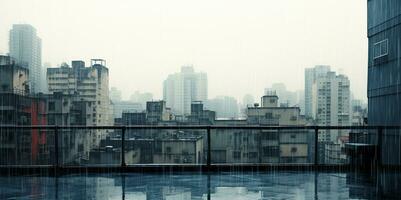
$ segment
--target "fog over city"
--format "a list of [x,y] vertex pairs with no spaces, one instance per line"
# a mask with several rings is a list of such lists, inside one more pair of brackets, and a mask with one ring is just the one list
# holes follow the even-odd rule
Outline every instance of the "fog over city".
[[24,23],[30,24],[36,28],[39,36],[42,40],[42,63],[50,63],[54,68],[64,62],[69,63],[73,60],[84,60],[88,62],[92,58],[101,58],[106,60],[110,73],[110,87],[116,87],[122,90],[125,100],[137,90],[154,93],[154,98],[161,99],[163,95],[163,82],[169,74],[179,72],[182,65],[193,65],[195,70],[208,73],[209,97],[220,95],[234,96],[240,100],[247,92],[259,98],[265,88],[276,82],[284,82],[289,90],[300,90],[304,88],[304,68],[322,64],[331,66],[333,70],[347,75],[350,79],[352,92],[358,99],[366,99],[367,65],[366,0],[306,0],[302,1],[288,0],[278,0],[227,1],[207,0],[199,1],[177,0],[166,1],[160,0],[143,1],[123,0],[114,1],[92,0],[73,0],[65,1],[43,0],[37,1],[15,0],[1,0],[0,5],[2,16],[0,22],[0,54],[8,53],[9,31],[13,24]]

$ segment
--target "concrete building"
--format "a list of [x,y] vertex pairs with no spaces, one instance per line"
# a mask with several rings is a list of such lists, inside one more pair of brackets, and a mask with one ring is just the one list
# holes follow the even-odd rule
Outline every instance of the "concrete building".
[[[299,130],[283,130],[279,131],[261,130],[221,129],[212,131],[211,147],[212,145],[212,162],[219,163],[305,163],[312,162],[312,144],[313,139],[307,131]],[[248,107],[246,111],[248,118],[244,120],[216,120],[215,124],[221,126],[252,125],[259,125],[274,126],[278,125],[283,126],[300,126],[305,125],[305,120],[300,114],[300,107],[278,107],[278,96],[274,93],[267,93],[270,95],[265,95],[261,100],[262,107]]]
[[30,93],[29,90],[29,69],[18,66],[12,58],[8,56],[4,56],[0,55],[0,92],[5,93],[5,92],[22,94],[25,95]]
[[[320,73],[325,70],[319,70],[319,74],[315,74],[310,96],[312,104],[312,113],[311,117],[316,125],[327,126],[347,126],[351,125],[352,116],[351,103],[350,82],[347,76],[343,75],[338,75],[334,72]],[[344,145],[340,142],[346,141],[344,138],[349,136],[350,130],[320,130],[318,137],[319,144],[318,148],[319,154],[319,163],[328,163],[333,164],[337,162],[342,163],[344,162],[345,152],[341,149]]]
[[306,68],[305,71],[305,86],[304,90],[305,94],[305,116],[308,117],[312,117],[312,100],[313,102],[312,95],[312,88],[313,84],[318,76],[323,74],[323,75],[329,72],[330,70],[330,66],[322,65],[318,65],[312,68]]
[[12,28],[9,33],[9,52],[11,57],[14,58],[17,64],[29,70],[30,78],[30,83],[29,81],[30,88],[30,92],[35,93],[42,92],[42,89],[40,88],[43,77],[42,71],[41,50],[41,40],[36,33],[36,29],[32,26],[28,24],[14,24]]
[[[52,93],[54,94],[42,95],[46,102],[46,117],[48,125],[69,126],[80,125],[86,126],[95,125],[93,119],[96,115],[93,109],[95,105],[88,101],[83,100],[78,94],[65,94],[58,92]],[[92,130],[82,130],[76,129],[72,130],[64,129],[59,131],[59,152],[61,152],[59,156],[59,162],[63,164],[75,164],[87,161],[89,158],[89,152],[92,146],[92,138],[96,137],[96,131]]]
[[[49,92],[52,93],[59,92],[63,94],[78,95],[81,100],[89,102],[93,110],[92,125],[112,125],[114,121],[113,119],[109,96],[109,72],[105,61],[100,59],[92,59],[90,67],[85,67],[85,63],[82,61],[72,61],[72,68],[65,64],[57,68],[48,68],[47,75]],[[95,135],[91,144],[95,146],[99,144],[101,138],[103,138],[107,135],[107,131],[99,130],[97,135]]]
[[216,111],[206,110],[205,111],[203,103],[199,101],[198,102],[194,101],[196,102],[192,102],[191,107],[191,115],[188,116],[186,120],[186,123],[190,124],[201,125],[213,125],[216,119]]
[[193,66],[184,66],[181,68],[181,72],[169,75],[168,77],[164,82],[163,98],[166,102],[167,107],[171,108],[173,113],[177,115],[189,115],[191,112],[191,103],[194,101],[200,101],[205,102],[208,97],[208,93],[207,74],[200,72],[195,72]]
[[[312,136],[308,131],[300,130],[289,130],[273,131],[263,130],[259,140],[262,157],[261,162],[273,162],[296,163],[304,163],[311,162],[312,154]],[[266,95],[261,98],[261,107],[249,107],[247,112],[248,120],[247,118],[248,124],[255,125],[293,126],[298,126],[307,125],[304,117],[300,115],[300,107],[289,107],[285,106],[281,107],[278,106],[279,99],[274,91],[268,91]]]
[[[316,77],[312,87],[312,117],[315,121],[317,125],[328,126],[347,126],[351,125],[352,112],[351,108],[350,82],[347,76],[343,75],[338,75],[334,72],[328,72],[328,73],[320,75]],[[348,133],[343,130],[331,130],[329,131],[321,131],[319,134],[319,141],[326,142],[332,142],[337,141],[338,136],[344,136]]]
[[238,118],[239,116],[239,107],[236,99],[232,97],[226,96],[217,96],[216,98],[210,99],[205,102],[205,108],[216,112],[216,117],[219,118]]
[[[30,164],[47,165],[53,162],[52,158],[54,158],[54,144],[52,138],[52,133],[49,134],[47,130],[41,130],[35,129],[31,130],[27,129],[20,129],[16,129],[2,130],[0,137],[0,164],[5,165],[19,165]],[[0,92],[0,125],[7,125],[21,126],[26,125],[31,126],[40,125],[46,125],[45,108],[45,102],[42,98],[34,96],[12,93],[14,92]]]
[[164,101],[151,101],[146,103],[146,113],[147,123],[152,124],[156,124],[163,121],[169,121],[173,119],[173,114],[172,114],[170,109],[166,107],[166,102]]
[[[368,125],[395,125],[397,126],[401,124],[401,72],[401,16],[401,1],[397,0],[367,0],[368,14],[368,46],[369,50],[368,57]],[[385,165],[399,165],[401,162],[401,144],[400,146],[401,137],[398,131],[385,130],[384,134],[382,148],[381,156]],[[376,138],[374,133],[371,139],[372,143],[376,144]]]

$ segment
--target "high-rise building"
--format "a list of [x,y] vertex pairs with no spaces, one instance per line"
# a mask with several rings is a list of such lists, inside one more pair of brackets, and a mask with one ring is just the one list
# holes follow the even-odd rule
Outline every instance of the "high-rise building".
[[[343,75],[338,75],[334,72],[328,72],[328,73],[317,76],[312,86],[312,118],[316,121],[317,125],[330,126],[349,126],[351,122],[351,109],[350,86],[350,82],[347,76]],[[336,141],[338,136],[341,136],[341,131],[337,130],[331,131],[322,131],[319,136],[319,141]]]
[[305,71],[305,91],[304,89],[305,95],[305,116],[308,117],[312,117],[312,86],[318,76],[322,74],[325,74],[330,71],[330,66],[323,65],[319,65],[312,68],[306,68]]
[[208,95],[208,90],[207,77],[206,73],[199,72],[195,72],[193,66],[183,66],[180,73],[171,74],[164,82],[163,98],[166,102],[167,106],[171,108],[174,114],[179,115],[187,115],[191,114],[191,103],[195,101],[199,101],[206,102]]
[[[400,85],[401,76],[401,1],[397,0],[367,0],[368,10],[368,36],[369,40],[368,45],[369,50],[368,57],[368,125],[401,125],[401,83]],[[401,137],[398,130],[383,130],[382,147],[382,161],[384,165],[399,165],[401,162],[401,147],[400,143]],[[372,137],[372,143],[376,144],[375,137]],[[396,185],[396,183],[385,184],[388,185]]]
[[[352,116],[350,88],[350,80],[344,75],[338,75],[334,72],[328,72],[325,74],[320,74],[316,76],[312,86],[311,96],[312,104],[312,117],[316,125],[327,126],[347,126],[351,125]],[[320,130],[318,136],[319,145],[318,147],[319,155],[318,162],[331,164],[342,163],[346,162],[347,157],[341,149],[342,149],[349,138],[349,130]]]
[[[85,63],[82,61],[72,61],[72,68],[65,64],[57,68],[48,68],[47,70],[48,88],[50,93],[59,92],[66,95],[69,94],[77,94],[82,101],[87,101],[92,109],[93,110],[92,125],[112,125],[114,120],[113,119],[109,96],[109,72],[105,60],[97,59],[91,59],[91,67],[85,67]],[[96,145],[99,143],[100,139],[106,136],[106,134],[102,132],[98,132],[100,133],[95,135],[91,144]]]
[[42,91],[41,86],[41,80],[43,76],[41,66],[41,40],[36,33],[36,29],[32,26],[28,24],[14,24],[12,28],[9,33],[9,50],[10,56],[16,60],[17,64],[28,69],[29,69],[29,78],[30,92],[35,93]]

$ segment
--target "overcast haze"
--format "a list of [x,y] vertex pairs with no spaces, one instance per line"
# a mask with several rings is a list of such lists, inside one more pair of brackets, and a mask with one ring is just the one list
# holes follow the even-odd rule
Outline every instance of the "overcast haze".
[[207,72],[209,80],[209,97],[220,95],[227,95],[242,99],[243,94],[250,93],[257,97],[263,94],[263,89],[275,82],[284,82],[290,90],[304,89],[304,68],[320,64],[331,65],[334,70],[340,70],[350,77],[352,91],[356,97],[366,99],[367,55],[366,14],[366,0],[255,0],[231,1],[207,0],[198,1],[184,0],[151,0],[147,1],[119,0],[67,0],[63,1],[49,0],[0,0],[0,54],[8,53],[8,36],[13,23],[27,23],[33,25],[42,39],[42,62],[49,62],[54,66],[80,58],[88,63],[90,58],[102,58],[107,60],[107,66],[110,71],[110,86],[115,86],[122,90],[124,98],[128,98],[135,90],[151,92],[158,98],[162,98],[162,81],[170,74],[180,70],[181,65],[194,64],[195,70]]

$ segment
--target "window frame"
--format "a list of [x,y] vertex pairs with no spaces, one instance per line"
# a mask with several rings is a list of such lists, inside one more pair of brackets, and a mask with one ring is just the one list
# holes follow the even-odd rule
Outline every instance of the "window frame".
[[[388,55],[389,53],[389,45],[388,38],[387,38],[385,39],[384,39],[373,44],[373,58],[374,60]],[[382,53],[382,48],[385,43],[386,46],[385,53]],[[378,48],[379,52],[377,56],[376,54],[376,49],[377,45],[379,45],[379,50]]]

